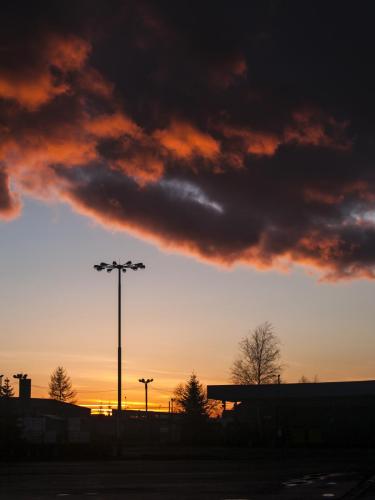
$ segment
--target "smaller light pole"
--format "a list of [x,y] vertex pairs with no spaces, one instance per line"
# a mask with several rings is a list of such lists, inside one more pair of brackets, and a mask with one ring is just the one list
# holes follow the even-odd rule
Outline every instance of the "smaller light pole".
[[148,384],[154,381],[152,380],[154,379],[146,379],[146,381],[144,378],[140,379],[139,378],[139,382],[144,384],[145,386],[145,403],[146,415],[148,412]]

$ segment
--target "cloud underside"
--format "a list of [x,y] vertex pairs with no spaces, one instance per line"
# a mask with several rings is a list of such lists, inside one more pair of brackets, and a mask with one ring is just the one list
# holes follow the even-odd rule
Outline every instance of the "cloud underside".
[[[70,11],[40,13],[36,8],[4,10],[0,25],[0,218],[10,220],[20,214],[22,194],[68,202],[78,211],[111,228],[127,231],[165,247],[220,265],[246,264],[261,269],[286,269],[294,263],[317,269],[326,279],[375,277],[375,196],[373,127],[372,112],[373,103],[371,73],[348,77],[347,67],[358,72],[357,50],[362,58],[373,49],[364,35],[356,36],[352,52],[345,54],[346,80],[344,75],[344,48],[338,43],[348,32],[349,12],[332,40],[330,10],[310,12],[310,22],[303,33],[291,19],[291,6],[298,11],[297,4],[276,8],[276,3],[261,2],[234,10],[225,2],[219,6],[212,24],[208,7],[199,10],[182,3],[178,11],[162,2],[119,2],[115,17],[102,2],[95,2],[94,15],[87,17],[81,4]],[[326,21],[317,35],[315,22],[324,14]],[[285,25],[281,33],[274,19]],[[34,16],[39,20],[33,24],[27,21]]]

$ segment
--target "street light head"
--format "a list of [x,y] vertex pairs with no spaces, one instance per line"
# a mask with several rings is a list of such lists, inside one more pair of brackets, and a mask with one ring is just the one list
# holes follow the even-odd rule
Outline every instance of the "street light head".
[[114,268],[107,268],[107,272],[110,273],[113,269]]
[[106,267],[108,264],[104,262],[101,262],[100,265],[102,267]]
[[126,273],[126,269],[124,268],[122,268],[122,270],[125,274]]
[[125,265],[127,266],[131,266],[132,264],[132,262],[131,261],[127,261]]
[[117,264],[116,260],[115,262],[114,260],[112,263],[113,266],[116,266]]

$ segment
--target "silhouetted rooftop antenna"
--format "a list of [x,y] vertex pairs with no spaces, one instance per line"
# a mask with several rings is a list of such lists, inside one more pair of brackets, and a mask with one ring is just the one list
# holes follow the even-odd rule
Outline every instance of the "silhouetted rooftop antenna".
[[104,262],[94,265],[94,268],[98,271],[106,270],[110,274],[114,269],[118,270],[118,387],[117,410],[117,417],[116,434],[119,454],[121,453],[120,442],[120,422],[122,406],[122,362],[121,339],[121,272],[125,273],[128,269],[135,271],[141,269],[145,269],[145,265],[142,262],[134,263],[127,261],[124,265],[114,261],[110,264]]

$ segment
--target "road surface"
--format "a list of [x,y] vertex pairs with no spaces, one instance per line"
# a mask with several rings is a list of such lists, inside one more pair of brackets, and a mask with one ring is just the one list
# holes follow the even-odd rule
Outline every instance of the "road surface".
[[58,499],[86,499],[163,500],[259,500],[272,499],[311,500],[328,498],[343,499],[360,498],[375,499],[375,484],[372,480],[370,471],[375,469],[366,458],[360,459],[305,458],[255,458],[249,459],[173,459],[132,459],[122,461],[84,462],[41,462],[0,464],[0,500],[25,499],[31,500]]

